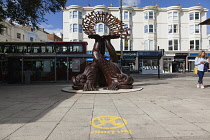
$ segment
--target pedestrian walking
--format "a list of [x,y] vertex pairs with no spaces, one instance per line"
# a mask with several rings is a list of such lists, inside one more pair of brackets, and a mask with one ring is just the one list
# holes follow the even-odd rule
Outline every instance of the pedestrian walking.
[[208,63],[208,60],[207,62],[205,51],[200,51],[198,55],[195,59],[195,64],[198,70],[198,74],[199,80],[198,78],[197,88],[199,88],[199,87],[203,89],[204,89],[203,81],[204,73],[205,73],[204,69],[204,65]]

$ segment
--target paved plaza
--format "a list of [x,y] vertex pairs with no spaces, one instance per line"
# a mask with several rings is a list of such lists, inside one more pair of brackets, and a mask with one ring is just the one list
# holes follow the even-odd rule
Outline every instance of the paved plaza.
[[210,73],[206,73],[204,79],[205,89],[196,89],[197,76],[190,73],[178,73],[176,74],[162,74],[159,80],[157,75],[139,74],[133,74],[135,81],[134,85],[143,88],[143,90],[135,92],[116,94],[74,94],[60,91],[61,89],[70,85],[70,83],[42,83],[20,84],[12,84],[0,83],[0,139],[5,140],[210,140]]

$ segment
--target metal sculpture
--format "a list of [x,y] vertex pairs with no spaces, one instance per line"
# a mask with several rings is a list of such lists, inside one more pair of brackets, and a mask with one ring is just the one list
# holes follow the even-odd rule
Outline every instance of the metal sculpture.
[[[83,18],[83,31],[87,34],[89,38],[94,39],[95,39],[95,41],[92,52],[93,58],[93,63],[88,65],[83,73],[75,77],[72,77],[73,86],[73,89],[82,89],[85,91],[89,91],[96,90],[96,86],[102,87],[106,87],[103,89],[111,90],[126,89],[130,89],[133,87],[132,85],[134,81],[133,78],[123,73],[117,64],[117,56],[115,50],[110,41],[112,39],[116,39],[120,37],[123,38],[128,39],[129,33],[128,34],[129,28],[121,28],[125,25],[122,22],[112,15],[104,12],[100,13],[91,12],[88,16],[87,14],[84,20]],[[109,29],[109,35],[102,35],[104,36],[97,35],[94,28],[97,23],[104,23]],[[104,55],[105,51],[105,47],[107,49],[110,55],[110,60],[106,60]]]

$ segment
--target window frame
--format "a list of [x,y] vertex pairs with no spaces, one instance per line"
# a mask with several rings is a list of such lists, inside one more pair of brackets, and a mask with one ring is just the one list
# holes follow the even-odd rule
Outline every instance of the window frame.
[[144,14],[144,19],[147,20],[155,19],[154,16],[154,11],[146,11]]
[[144,48],[145,52],[147,50],[155,50],[154,44],[154,40],[150,39],[146,39],[148,40],[144,40]]
[[168,24],[168,33],[170,34],[174,34],[175,32],[175,34],[179,33],[179,28],[178,24]]
[[[168,50],[171,51],[179,51],[180,50],[179,45],[179,39],[169,39],[168,42]],[[175,43],[176,43],[176,44],[175,45]],[[175,48],[176,48],[176,49],[175,50]]]
[[193,39],[195,40],[190,40],[190,50],[200,50],[201,49],[200,46],[200,40],[197,40]]
[[[177,20],[179,20],[179,12],[177,11],[171,11],[167,13],[168,19],[168,21]],[[176,13],[176,14],[175,15],[175,13]]]
[[[154,25],[152,24],[147,24],[149,25],[144,25],[144,33],[154,33]],[[152,28],[151,29],[151,27],[152,27]]]
[[189,19],[190,21],[195,20],[200,20],[200,12],[198,11],[193,11],[195,12],[190,12],[189,15]]
[[189,33],[192,34],[200,34],[201,32],[201,30],[200,25],[196,24],[190,24],[189,27]]
[[124,20],[128,20],[129,18],[129,11],[123,11],[123,18]]

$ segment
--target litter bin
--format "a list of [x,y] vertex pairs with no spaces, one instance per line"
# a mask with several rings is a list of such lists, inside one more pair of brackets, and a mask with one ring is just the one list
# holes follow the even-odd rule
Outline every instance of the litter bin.
[[122,66],[122,72],[128,75],[129,77],[130,75],[130,67],[128,66]]

